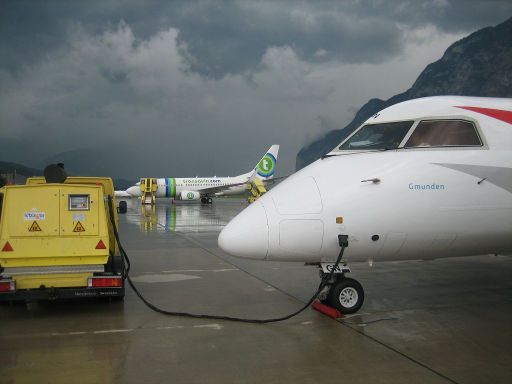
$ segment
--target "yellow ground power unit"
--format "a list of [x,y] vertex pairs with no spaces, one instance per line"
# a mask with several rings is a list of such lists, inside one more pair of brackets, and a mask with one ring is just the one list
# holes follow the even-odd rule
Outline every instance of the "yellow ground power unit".
[[43,177],[28,178],[26,185],[6,186],[0,189],[0,301],[98,297],[123,298],[125,290],[124,283],[124,264],[119,252],[112,224],[112,220],[117,227],[117,212],[115,208],[114,186],[110,178],[69,177],[58,183],[47,183]]

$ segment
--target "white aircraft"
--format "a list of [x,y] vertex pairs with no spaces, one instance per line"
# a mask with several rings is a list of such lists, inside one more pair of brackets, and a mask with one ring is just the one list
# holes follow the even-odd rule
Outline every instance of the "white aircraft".
[[361,307],[365,293],[358,281],[344,277],[349,268],[343,263],[358,261],[385,261],[442,258],[446,257],[510,253],[512,249],[512,99],[441,96],[406,101],[387,108],[373,116],[327,155],[289,177],[239,214],[220,232],[218,244],[227,253],[243,258],[280,261],[300,261],[321,266],[324,274],[330,271],[340,251],[337,235],[348,235],[348,246],[344,252],[342,266],[319,298],[343,313],[354,313]]
[[[211,196],[234,195],[239,195],[245,193],[247,183],[258,177],[261,181],[267,181],[273,179],[278,156],[279,145],[272,145],[251,172],[233,177],[202,177],[180,178],[157,178],[157,189],[155,197],[161,197],[174,198],[180,200],[200,200],[204,203],[212,203]],[[138,197],[142,196],[139,182],[134,186],[130,187],[125,191],[116,191],[116,197]]]

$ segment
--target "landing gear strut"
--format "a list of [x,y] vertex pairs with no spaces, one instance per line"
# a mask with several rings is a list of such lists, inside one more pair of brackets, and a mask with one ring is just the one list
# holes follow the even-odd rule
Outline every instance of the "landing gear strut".
[[[337,265],[330,263],[320,263],[320,277],[322,281],[329,278],[325,287],[319,296],[321,302],[335,308],[343,314],[351,314],[357,312],[362,306],[364,299],[364,291],[362,286],[357,280],[345,277],[345,274],[351,271],[343,260]],[[342,253],[344,247],[348,246],[346,236],[339,236],[340,246],[342,246]],[[334,268],[334,273],[330,274]],[[340,253],[340,259],[342,254]]]

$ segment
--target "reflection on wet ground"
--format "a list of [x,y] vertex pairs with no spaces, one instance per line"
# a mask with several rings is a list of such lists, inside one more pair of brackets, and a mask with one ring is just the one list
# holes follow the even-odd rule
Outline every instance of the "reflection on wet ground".
[[[0,306],[0,383],[226,383],[338,383],[342,381],[366,383],[386,382],[391,383],[507,383],[512,381],[512,300],[512,258],[486,255],[480,257],[408,262],[351,265],[352,273],[366,289],[366,300],[360,312],[336,322],[310,309],[285,322],[265,326],[165,316],[149,311],[129,288],[124,302],[97,301],[47,302]],[[141,207],[137,199],[129,199],[127,214],[119,217],[121,240],[132,261],[131,276],[145,296],[153,303],[168,310],[256,318],[283,316],[300,308],[318,287],[318,271],[301,263],[282,263],[237,259],[226,255],[217,247],[217,235],[224,225],[247,205],[242,199],[216,199],[213,206],[158,200],[155,207]]]
[[[169,199],[160,199],[156,205],[142,205],[138,199],[133,198],[126,199],[128,208],[126,219],[129,224],[140,226],[140,232],[219,232],[227,223],[232,217],[227,216],[225,210],[219,209],[217,204],[207,205],[194,202],[176,202]],[[240,200],[236,200],[233,204],[243,206],[247,204]]]

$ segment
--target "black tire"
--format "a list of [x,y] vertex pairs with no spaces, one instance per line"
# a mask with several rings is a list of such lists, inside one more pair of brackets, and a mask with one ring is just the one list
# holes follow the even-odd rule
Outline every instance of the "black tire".
[[343,314],[351,314],[357,312],[361,307],[364,301],[364,290],[360,283],[356,280],[349,278],[343,278],[332,286],[329,293],[328,300],[329,305],[335,308]]
[[115,273],[120,274],[124,273],[125,268],[123,260],[121,256],[113,256],[115,257],[110,257],[107,269],[108,269],[107,272]]
[[213,202],[214,201],[210,198],[207,199],[208,204],[212,204]]
[[202,199],[201,197],[201,202],[202,204],[206,204],[207,203],[207,199],[203,197]]
[[125,271],[125,263],[122,256],[119,256],[114,258],[116,270],[116,272],[124,275]]
[[128,213],[127,212],[127,202],[125,201],[120,201],[119,204],[118,212],[122,214]]

